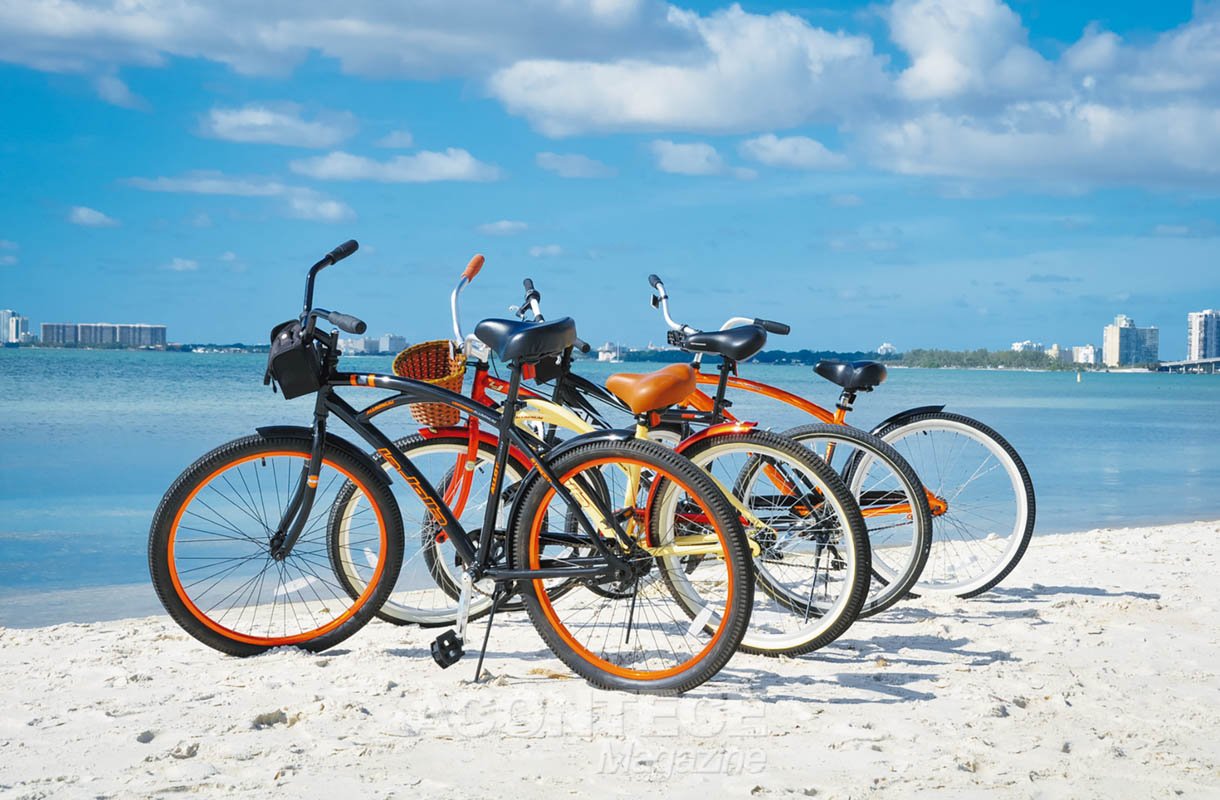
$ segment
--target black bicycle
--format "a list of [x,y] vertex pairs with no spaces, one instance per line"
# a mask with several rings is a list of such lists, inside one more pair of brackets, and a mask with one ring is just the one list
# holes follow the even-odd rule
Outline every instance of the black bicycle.
[[[687,691],[714,676],[735,652],[747,628],[753,597],[750,547],[735,511],[707,474],[657,443],[636,438],[633,431],[596,431],[547,450],[514,426],[522,372],[528,366],[569,355],[577,334],[571,318],[539,323],[490,318],[478,324],[474,335],[511,368],[508,390],[501,414],[448,390],[397,376],[339,371],[339,330],[320,330],[321,321],[358,335],[368,327],[355,317],[312,306],[317,273],[358,250],[349,240],[312,266],[307,277],[303,313],[273,329],[267,376],[287,398],[314,395],[312,427],[274,426],[222,445],[194,462],[170,487],[153,518],[149,544],[150,573],[158,595],[173,619],[199,641],[231,655],[247,656],[284,644],[321,651],[351,636],[373,617],[397,580],[404,549],[402,517],[390,483],[400,477],[452,543],[461,562],[457,627],[438,636],[431,649],[437,662],[447,667],[463,656],[470,602],[476,586],[501,598],[517,590],[536,629],[555,655],[592,684],[602,688],[665,694]],[[387,390],[400,401],[449,405],[499,432],[483,524],[478,529],[464,530],[443,497],[396,444],[338,394],[346,386]],[[718,559],[723,566],[718,586],[700,585],[698,625],[672,589],[676,577],[667,573],[687,555]],[[531,469],[513,495],[507,527],[496,529],[509,450],[525,454]],[[382,469],[365,450],[327,430],[333,416],[352,430],[393,469]],[[337,496],[346,496],[343,547],[338,549],[328,534]],[[358,593],[340,574],[361,573]],[[469,280],[483,264],[478,256],[465,270]]]

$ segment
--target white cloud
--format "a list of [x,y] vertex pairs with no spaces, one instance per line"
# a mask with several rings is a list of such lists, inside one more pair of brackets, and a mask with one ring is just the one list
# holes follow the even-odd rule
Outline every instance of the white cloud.
[[528,229],[528,224],[522,221],[506,220],[500,220],[495,222],[479,225],[477,229],[479,233],[486,235],[499,236],[507,236],[521,233]]
[[[0,254],[0,266],[12,266],[18,264],[18,257],[11,252]],[[8,240],[0,240],[0,251],[15,251],[20,248],[15,242]]]
[[602,162],[580,154],[562,154],[550,152],[541,152],[536,155],[536,164],[541,168],[565,178],[602,178],[614,176],[618,171]]
[[329,222],[353,219],[356,215],[350,207],[315,190],[305,187],[287,185],[275,180],[260,178],[234,177],[215,172],[195,172],[179,177],[129,178],[124,181],[127,185],[146,191],[248,197],[282,198],[284,213],[291,217]]
[[528,253],[531,257],[538,258],[546,258],[557,257],[563,254],[563,250],[561,246],[556,244],[550,244],[546,245],[537,245],[529,248]]
[[1032,180],[1073,189],[1099,185],[1128,184],[1151,186],[1215,184],[1220,177],[1220,111],[1195,104],[1180,104],[1139,109],[1069,102],[1012,106],[996,119],[933,113],[874,128],[867,133],[865,143],[876,163],[901,174],[950,176],[963,178]]
[[867,37],[827,32],[790,13],[750,14],[735,5],[706,17],[671,6],[666,23],[697,43],[654,60],[621,58],[604,62],[525,59],[490,76],[490,90],[512,113],[524,115],[546,135],[562,136],[589,131],[650,131],[733,132],[754,131],[761,127],[787,127],[817,116],[839,117],[885,86],[882,64]]
[[170,271],[181,272],[187,272],[196,271],[199,265],[197,260],[187,259],[175,257],[167,264],[163,268]]
[[657,166],[663,172],[687,175],[714,175],[722,173],[725,169],[723,160],[715,148],[706,143],[677,143],[667,140],[655,140],[649,145]]
[[743,156],[768,166],[812,170],[838,169],[847,166],[847,158],[829,150],[819,142],[811,138],[800,136],[780,138],[771,133],[745,141],[740,145],[739,150]]
[[289,103],[275,104],[249,104],[239,108],[213,108],[202,122],[202,132],[208,136],[233,142],[274,144],[313,148],[331,147],[348,138],[355,132],[357,127],[355,119],[349,112],[320,112],[311,120],[303,119],[301,106]]
[[124,108],[140,110],[146,110],[149,106],[144,99],[132,93],[128,86],[115,73],[107,73],[96,78],[94,84],[100,98],[107,103]]
[[252,3],[235,0],[178,0],[168,3],[115,0],[8,0],[0,5],[0,59],[42,70],[85,73],[108,65],[162,66],[173,57],[210,60],[225,64],[244,75],[283,75],[314,53],[337,61],[345,74],[381,77],[431,78],[475,75],[525,57],[603,57],[646,54],[672,46],[681,35],[665,25],[666,4],[657,0],[533,0],[527,8],[497,0],[464,0],[461,4],[416,0],[381,3],[349,3],[341,6],[309,0],[293,3]]
[[974,93],[1028,92],[1048,79],[1051,66],[1027,45],[1027,36],[1018,15],[1000,0],[895,0],[886,13],[894,41],[908,54],[912,63],[897,79],[898,89],[912,100],[933,100]]
[[448,148],[443,152],[423,151],[410,155],[393,157],[383,162],[339,151],[332,152],[326,155],[292,161],[289,166],[294,172],[322,180],[361,180],[412,183],[443,181],[495,181],[502,176],[498,167],[479,161],[464,149]]
[[224,262],[229,263],[235,262],[239,259],[236,253],[232,251],[226,251],[220,256],[220,260]]
[[375,142],[376,146],[384,148],[399,149],[403,149],[411,147],[414,142],[414,137],[409,131],[403,130],[395,130],[384,136]]
[[68,220],[74,224],[86,227],[114,227],[120,225],[117,220],[97,210],[87,207],[75,206],[69,211]]

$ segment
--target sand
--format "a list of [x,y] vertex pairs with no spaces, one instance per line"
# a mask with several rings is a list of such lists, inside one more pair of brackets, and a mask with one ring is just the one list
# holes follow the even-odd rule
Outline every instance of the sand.
[[920,791],[943,797],[1220,797],[1220,683],[1218,669],[1220,522],[1039,537],[1017,571],[994,593],[974,600],[922,599],[907,602],[874,620],[861,621],[833,646],[801,659],[777,660],[738,655],[718,678],[680,699],[655,699],[595,691],[569,673],[546,651],[525,619],[504,616],[492,634],[487,683],[472,685],[474,658],[442,671],[427,655],[433,631],[374,623],[333,651],[318,655],[283,649],[244,661],[223,656],[190,639],[163,616],[29,629],[0,628],[0,797],[129,797],[173,795],[291,797],[632,797],[908,797]]

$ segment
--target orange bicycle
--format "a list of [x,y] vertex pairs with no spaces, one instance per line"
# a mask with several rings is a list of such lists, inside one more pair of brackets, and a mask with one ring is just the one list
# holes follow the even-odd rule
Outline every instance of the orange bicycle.
[[[1018,564],[1031,539],[1035,522],[1035,494],[1029,473],[1015,449],[991,427],[969,417],[944,411],[944,404],[911,408],[882,421],[870,432],[897,450],[923,480],[933,518],[933,542],[923,573],[913,588],[914,593],[946,593],[965,598],[982,594],[1001,582]],[[833,411],[781,388],[731,375],[727,381],[728,388],[756,394],[786,404],[832,426],[844,426],[860,392],[870,392],[886,380],[887,368],[879,362],[821,360],[813,372],[841,388]],[[901,512],[897,507],[886,508],[886,499],[864,495],[856,478],[859,455],[836,453],[836,444],[824,437],[824,425],[797,427],[783,434],[815,448],[833,467],[837,463],[866,516]],[[674,344],[702,332],[673,320],[669,310],[669,298],[662,280],[654,274],[649,276],[653,306],[661,310]],[[716,399],[699,390],[685,401],[694,412],[705,412],[715,406]],[[701,385],[719,385],[723,376],[699,371],[696,382]],[[722,326],[722,331],[753,321],[745,317],[733,317]]]

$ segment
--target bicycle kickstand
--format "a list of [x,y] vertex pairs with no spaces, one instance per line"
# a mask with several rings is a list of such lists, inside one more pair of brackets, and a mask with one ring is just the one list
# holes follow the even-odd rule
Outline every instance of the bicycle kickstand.
[[483,673],[482,669],[493,623],[498,606],[507,598],[509,592],[504,583],[497,583],[492,596],[492,603],[477,664],[474,682],[479,684]]

